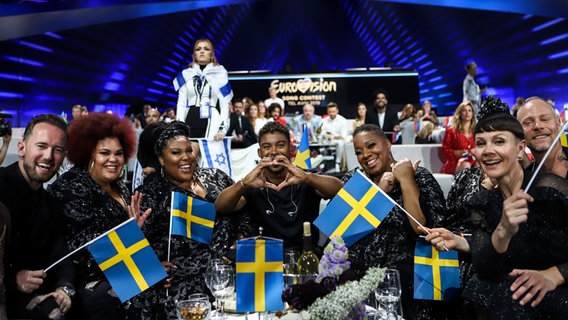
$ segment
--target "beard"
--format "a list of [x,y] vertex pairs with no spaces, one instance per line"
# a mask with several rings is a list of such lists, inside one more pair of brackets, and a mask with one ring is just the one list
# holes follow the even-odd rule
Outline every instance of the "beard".
[[[35,163],[31,164],[28,163],[24,161],[23,166],[24,166],[24,170],[30,181],[40,183],[44,183],[48,181],[55,175],[55,171],[54,167],[48,172],[42,173],[38,172],[35,167]],[[53,163],[50,163],[51,166],[53,166]]]

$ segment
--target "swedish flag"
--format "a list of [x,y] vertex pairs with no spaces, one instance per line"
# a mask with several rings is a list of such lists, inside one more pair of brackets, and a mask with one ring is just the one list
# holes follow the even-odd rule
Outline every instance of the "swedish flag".
[[313,223],[326,235],[330,238],[337,236],[341,236],[349,247],[361,238],[378,227],[381,222],[396,204],[392,199],[358,170],[354,174]]
[[281,311],[284,307],[281,297],[283,288],[283,244],[282,240],[276,239],[251,239],[237,240],[236,255],[236,311],[239,312]]
[[460,279],[458,255],[455,250],[445,251],[438,252],[428,241],[421,237],[416,242],[414,262],[414,298],[426,300],[451,300],[460,295]]
[[93,240],[87,245],[88,249],[118,296],[121,301],[124,302],[158,282],[167,276],[166,272],[134,219],[130,219],[104,234]]
[[296,155],[293,164],[303,169],[311,169],[311,163],[310,156],[308,128],[306,126],[303,131],[302,137],[299,145],[296,151]]
[[212,240],[215,215],[216,215],[213,203],[208,202],[193,198],[178,192],[172,192],[171,219],[171,234],[184,236],[206,244],[210,244]]
[[560,140],[563,152],[564,152],[564,155],[568,157],[568,134],[567,132],[563,132],[561,136],[560,135]]

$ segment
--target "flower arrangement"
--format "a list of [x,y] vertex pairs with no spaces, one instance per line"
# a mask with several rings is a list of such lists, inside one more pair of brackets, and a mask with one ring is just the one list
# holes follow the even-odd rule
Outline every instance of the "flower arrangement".
[[366,300],[371,292],[377,287],[384,277],[384,270],[376,267],[365,270],[364,265],[349,257],[348,249],[341,237],[334,237],[326,247],[319,265],[317,281],[311,280],[303,284],[288,287],[283,293],[282,297],[293,309],[307,311],[310,319],[364,319],[365,307],[362,301]]

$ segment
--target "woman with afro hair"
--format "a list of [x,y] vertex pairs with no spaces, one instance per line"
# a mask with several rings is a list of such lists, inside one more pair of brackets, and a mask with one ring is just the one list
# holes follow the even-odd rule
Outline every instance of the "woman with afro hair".
[[[65,173],[50,186],[49,193],[60,201],[64,217],[65,229],[65,238],[68,249],[72,251],[133,216],[141,226],[152,210],[140,213],[141,194],[132,194],[123,181],[124,165],[135,152],[136,146],[136,137],[131,125],[127,119],[121,120],[114,115],[103,113],[92,113],[73,121],[68,130],[68,158],[75,166]],[[72,256],[76,278],[76,291],[72,318],[85,319],[123,319],[123,309],[119,300],[97,264],[85,248]]]

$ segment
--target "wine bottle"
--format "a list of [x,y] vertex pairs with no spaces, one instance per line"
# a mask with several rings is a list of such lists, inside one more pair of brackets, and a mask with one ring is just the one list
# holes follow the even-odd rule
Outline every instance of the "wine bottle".
[[318,269],[319,261],[318,257],[313,253],[313,244],[311,234],[311,227],[310,222],[303,222],[303,249],[301,254],[298,260],[298,270],[304,282],[310,279],[315,279],[318,273]]

